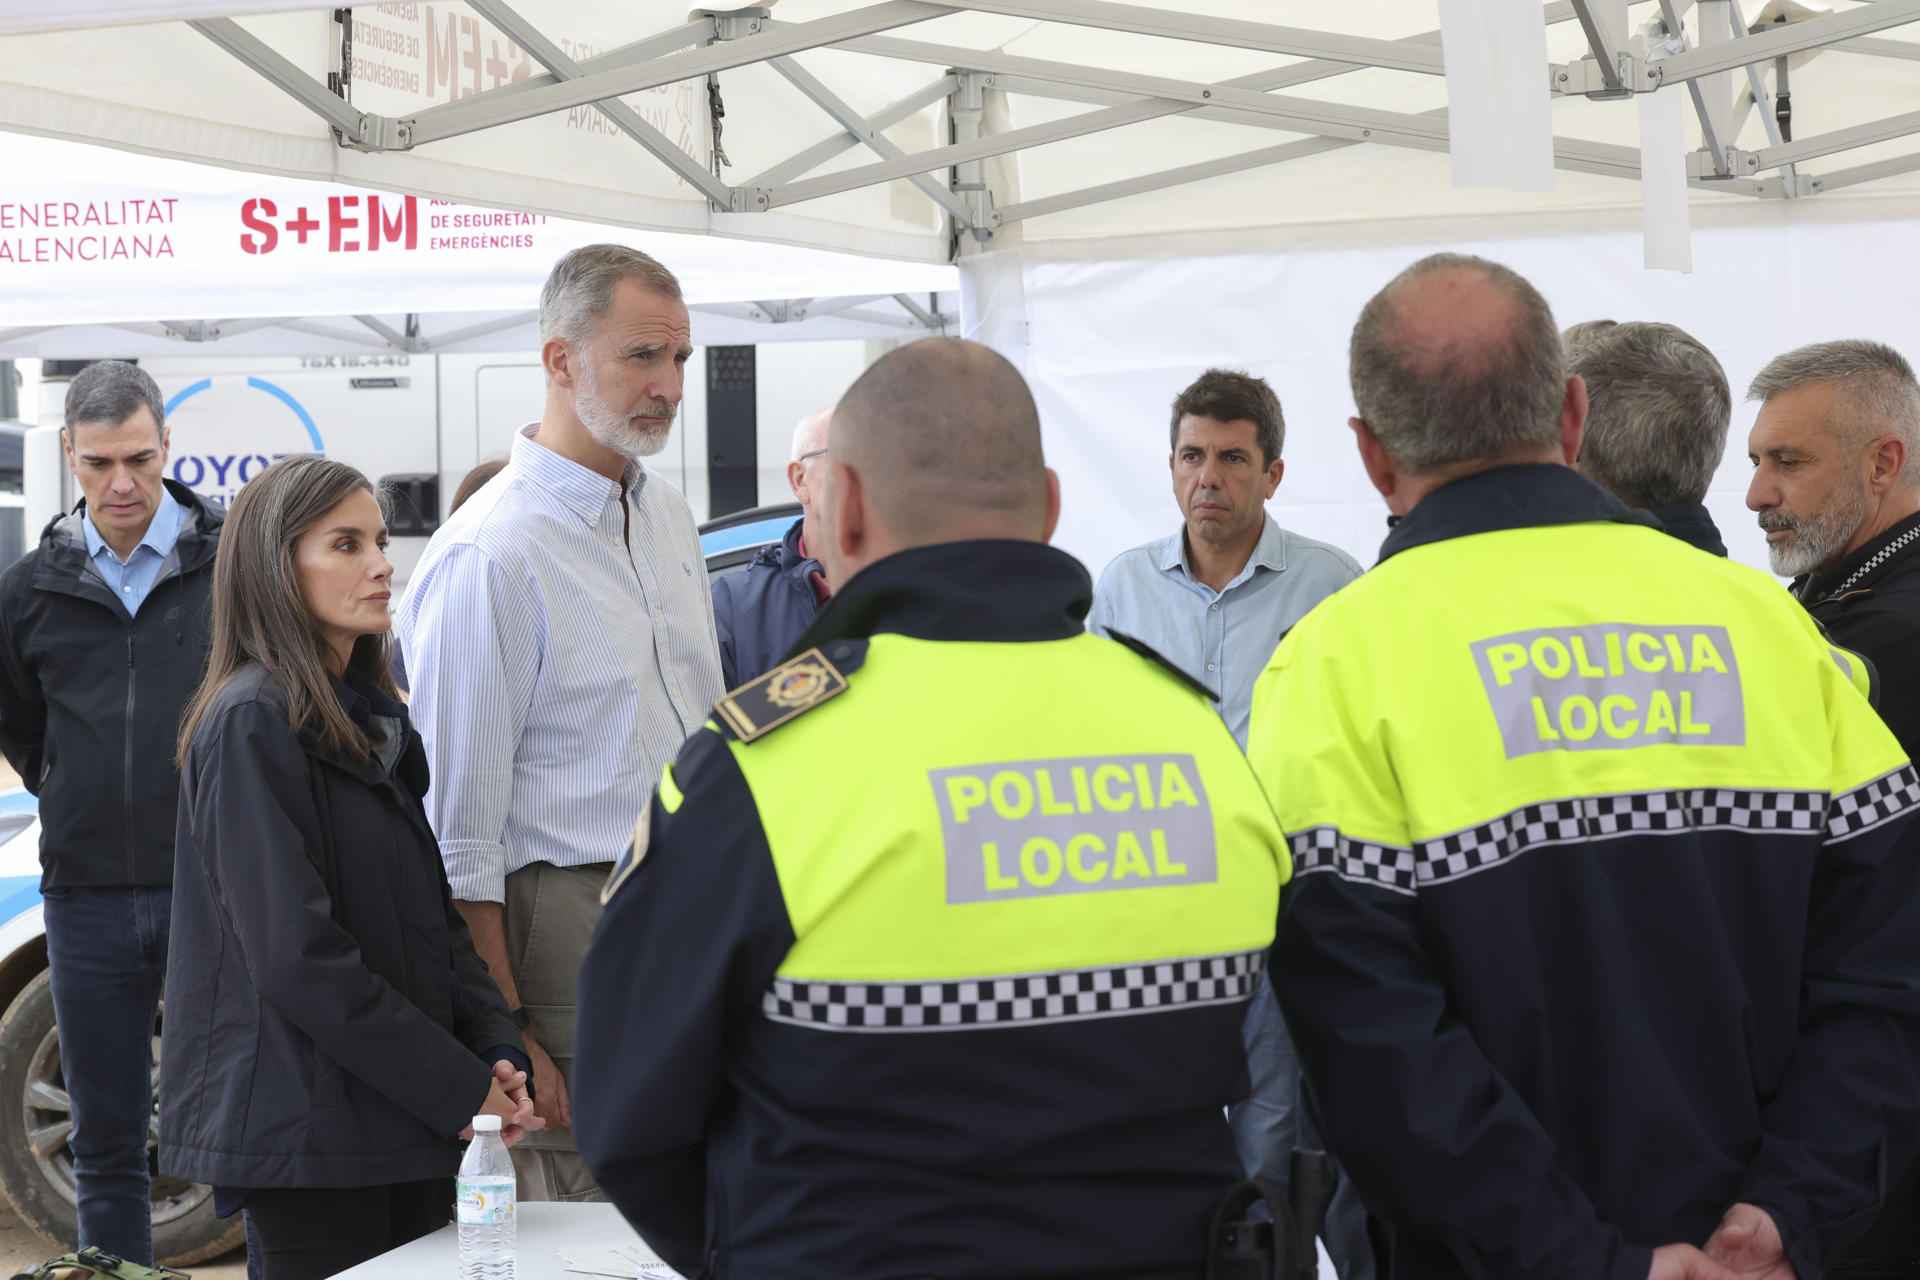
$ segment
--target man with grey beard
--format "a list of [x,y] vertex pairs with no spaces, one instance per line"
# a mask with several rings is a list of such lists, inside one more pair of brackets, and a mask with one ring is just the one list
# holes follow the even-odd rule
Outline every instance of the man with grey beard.
[[543,290],[539,315],[548,392],[542,419],[518,433],[507,468],[439,528],[420,562],[396,620],[412,676],[412,716],[425,741],[432,775],[427,807],[457,906],[525,1034],[536,1104],[547,1130],[512,1150],[522,1200],[600,1198],[569,1133],[575,979],[598,913],[600,891],[662,769],[724,691],[708,583],[695,523],[683,497],[639,461],[667,445],[691,348],[688,313],[676,278],[649,255],[603,243],[572,251],[557,263]]
[[[1864,655],[1877,667],[1881,681],[1877,708],[1910,757],[1920,756],[1920,386],[1909,363],[1888,345],[1848,339],[1804,347],[1773,359],[1752,382],[1748,397],[1763,402],[1748,443],[1755,470],[1746,501],[1766,533],[1773,572],[1793,579],[1793,591],[1836,643]],[[1889,1194],[1883,1211],[1869,1232],[1835,1260],[1832,1273],[1855,1279],[1914,1275],[1920,1252],[1920,1179],[1911,1168]]]
[[1920,386],[1910,365],[1897,351],[1875,341],[1851,340],[1816,344],[1778,356],[1753,380],[1748,397],[1763,402],[1749,439],[1749,457],[1755,469],[1746,500],[1766,534],[1773,572],[1793,579],[1793,591],[1838,644],[1865,655],[1877,666],[1882,683],[1878,709],[1910,755],[1920,753]]

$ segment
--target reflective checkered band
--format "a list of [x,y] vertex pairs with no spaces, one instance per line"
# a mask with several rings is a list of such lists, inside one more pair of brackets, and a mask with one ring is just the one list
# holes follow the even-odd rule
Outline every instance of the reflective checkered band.
[[1322,871],[1403,894],[1475,873],[1513,858],[1533,848],[1643,834],[1674,834],[1715,830],[1810,836],[1826,831],[1833,841],[1866,829],[1920,804],[1920,780],[1909,766],[1832,801],[1821,791],[1705,789],[1640,792],[1551,801],[1528,806],[1478,825],[1420,843],[1411,849],[1353,840],[1330,826],[1313,827],[1290,835],[1296,877]]
[[1532,805],[1481,824],[1418,845],[1418,882],[1424,886],[1459,878],[1516,857],[1532,848],[1642,834],[1674,834],[1714,830],[1810,835],[1819,833],[1827,805],[1827,794],[1817,791],[1699,789],[1618,794],[1554,801]]
[[1828,843],[1843,841],[1878,826],[1920,805],[1920,778],[1911,764],[1907,764],[1856,789],[1833,797],[1827,809]]
[[1211,1005],[1241,1003],[1250,999],[1264,961],[1263,950],[1130,965],[998,977],[913,983],[867,983],[776,979],[763,1000],[763,1012],[772,1021],[833,1031],[870,1032],[911,1032],[1013,1027],[1162,1012]]
[[1294,833],[1289,838],[1295,876],[1331,871],[1346,879],[1406,894],[1416,891],[1416,867],[1414,851],[1408,848],[1352,839],[1330,826],[1319,826]]

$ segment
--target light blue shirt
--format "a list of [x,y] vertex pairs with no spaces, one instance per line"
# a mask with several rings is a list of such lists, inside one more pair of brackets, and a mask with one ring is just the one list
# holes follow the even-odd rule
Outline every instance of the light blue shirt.
[[617,860],[660,773],[723,693],[708,579],[694,521],[683,497],[669,483],[630,463],[623,486],[534,442],[530,426],[516,436],[508,466],[436,531],[395,617],[411,680],[410,713],[425,742],[432,776],[426,805],[456,899],[503,902],[506,875],[537,862],[568,866]]
[[97,529],[90,506],[83,511],[83,534],[91,563],[131,616],[135,615],[156,582],[162,567],[173,551],[189,510],[163,487],[154,514],[143,537],[126,561],[122,562]]
[[1241,746],[1245,749],[1254,685],[1283,634],[1325,598],[1361,574],[1359,563],[1338,548],[1286,531],[1268,513],[1258,544],[1244,569],[1217,593],[1194,577],[1188,561],[1184,530],[1121,554],[1102,573],[1087,622],[1089,629],[1108,635],[1118,631],[1143,642],[1219,696],[1219,712]]

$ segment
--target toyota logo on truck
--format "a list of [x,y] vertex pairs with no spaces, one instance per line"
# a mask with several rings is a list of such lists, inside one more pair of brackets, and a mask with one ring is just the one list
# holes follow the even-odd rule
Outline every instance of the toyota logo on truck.
[[[244,378],[244,386],[272,397],[291,412],[304,432],[307,449],[296,447],[272,452],[243,448],[237,449],[215,448],[175,452],[170,469],[171,477],[206,497],[229,504],[247,481],[278,459],[295,452],[325,453],[325,445],[312,415],[294,396],[277,384],[253,375]],[[176,409],[183,403],[215,386],[213,378],[204,378],[177,392],[164,406],[171,427]],[[298,438],[284,431],[289,443]],[[249,438],[266,433],[249,431]]]

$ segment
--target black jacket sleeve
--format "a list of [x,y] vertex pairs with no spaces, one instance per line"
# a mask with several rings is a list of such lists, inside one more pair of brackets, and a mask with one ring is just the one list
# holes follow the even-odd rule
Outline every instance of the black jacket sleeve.
[[1586,1194],[1557,1163],[1555,1142],[1484,1054],[1471,1033],[1448,1012],[1443,982],[1422,944],[1421,926],[1413,898],[1317,872],[1295,879],[1273,948],[1272,979],[1309,1082],[1340,1080],[1339,1089],[1316,1089],[1329,1139],[1369,1210],[1393,1226],[1439,1232],[1466,1268],[1488,1280],[1552,1277],[1562,1280],[1644,1280],[1651,1263],[1651,1250],[1628,1242],[1598,1216]]
[[639,865],[616,886],[599,921],[579,981],[573,1091],[579,1149],[610,1199],[661,1258],[688,1277],[705,1276],[709,1229],[706,1208],[708,1130],[731,1089],[725,1048],[744,1020],[760,1016],[761,999],[794,941],[766,838],[753,799],[725,741],[711,728],[694,733],[670,771],[681,801],[670,809],[657,791],[650,801],[647,847],[629,851]]
[[13,600],[0,596],[0,614],[0,749],[27,789],[37,795],[42,772],[46,709],[39,684],[19,650],[19,638],[11,617]]
[[1826,847],[1812,880],[1798,1039],[1788,1070],[1762,1111],[1762,1144],[1748,1164],[1740,1199],[1761,1206],[1773,1216],[1799,1276],[1819,1276],[1835,1253],[1866,1229],[1916,1152],[1916,1131],[1920,1121],[1920,981],[1913,959],[1920,932],[1920,820],[1912,812]]
[[730,690],[738,687],[740,666],[737,655],[735,612],[740,603],[738,588],[740,579],[746,577],[744,573],[716,579],[711,587],[717,643],[721,662],[723,688]]
[[453,1012],[454,1033],[460,1041],[491,1064],[497,1047],[506,1046],[525,1059],[526,1052],[523,1035],[509,1013],[504,997],[473,945],[466,922],[455,906],[442,869],[440,886],[449,937],[450,962],[454,977]]
[[311,843],[325,821],[312,799],[307,758],[278,706],[249,700],[232,706],[198,729],[188,776],[183,779],[182,810],[201,855],[211,894],[261,999],[350,1072],[443,1135],[458,1134],[482,1105],[492,1082],[490,1066],[363,963],[356,941],[332,919],[320,852]]

